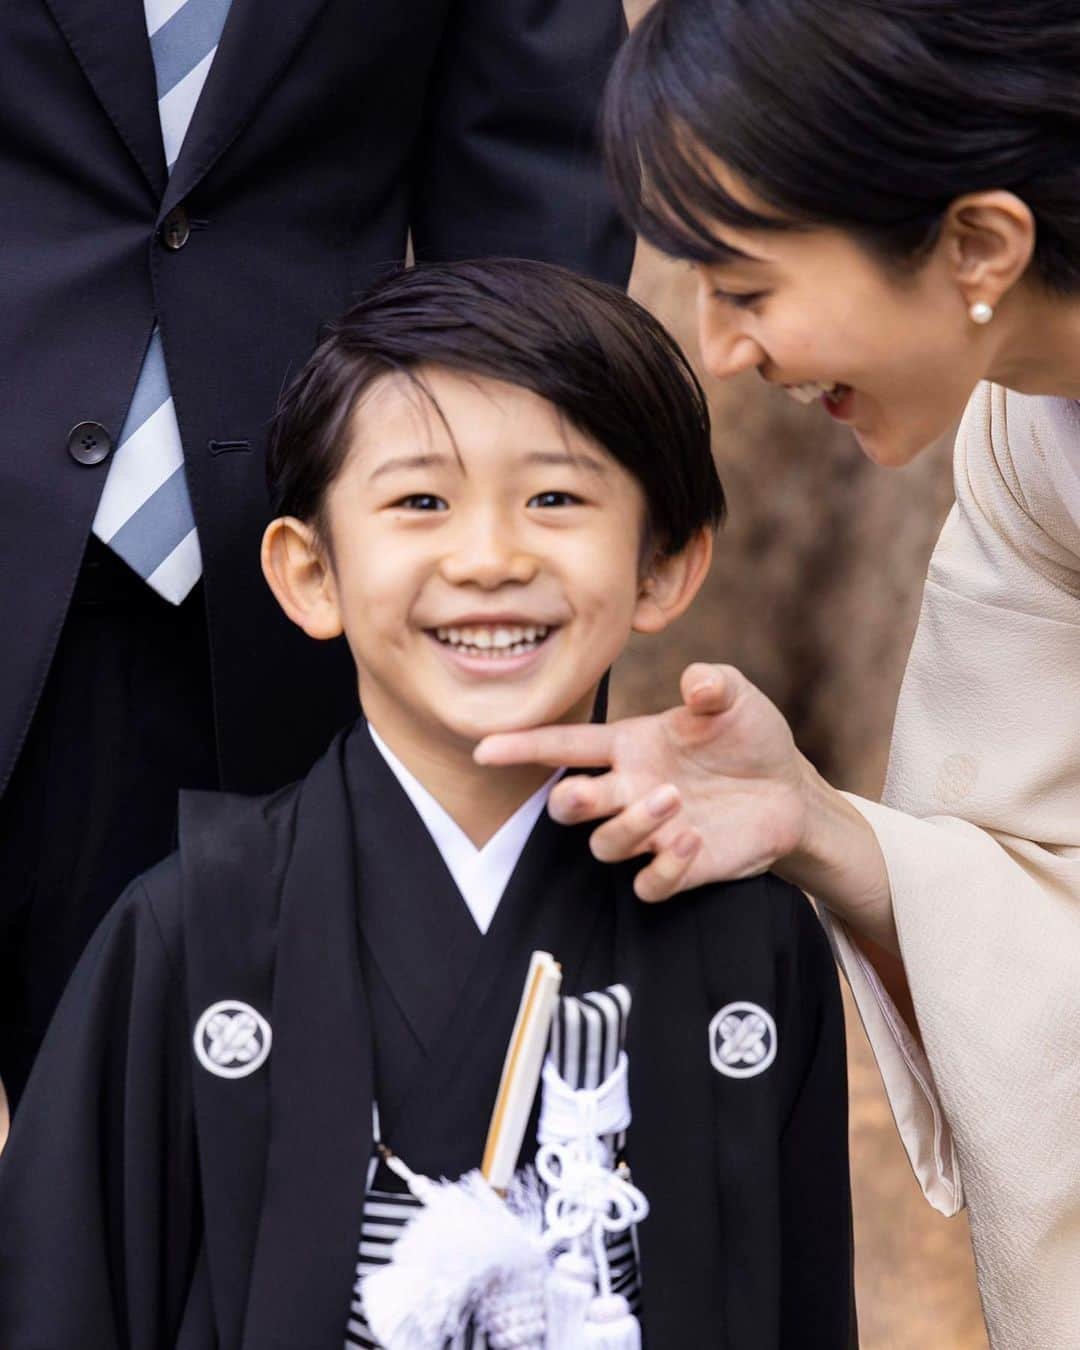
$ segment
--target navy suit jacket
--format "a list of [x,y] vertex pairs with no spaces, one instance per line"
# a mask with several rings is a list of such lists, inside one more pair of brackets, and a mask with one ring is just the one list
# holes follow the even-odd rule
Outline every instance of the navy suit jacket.
[[[355,715],[355,679],[344,649],[312,645],[279,614],[259,573],[258,544],[268,513],[263,461],[267,429],[281,386],[309,354],[321,320],[341,312],[380,268],[402,259],[410,231],[418,260],[501,254],[553,260],[622,285],[628,276],[633,241],[616,219],[603,184],[595,135],[597,106],[606,71],[625,28],[617,0],[235,0],[175,170],[167,179],[142,0],[14,0],[0,8],[0,52],[8,77],[0,83],[0,627],[0,793],[10,776],[52,659],[109,463],[79,464],[66,449],[72,426],[93,420],[117,438],[155,319],[161,328],[202,552],[223,787],[263,790],[303,773],[338,725]],[[192,228],[182,249],[165,247],[161,222],[180,205]]]

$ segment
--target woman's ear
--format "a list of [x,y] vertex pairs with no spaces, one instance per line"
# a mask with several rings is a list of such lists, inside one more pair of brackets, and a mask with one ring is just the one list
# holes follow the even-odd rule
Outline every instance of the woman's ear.
[[656,553],[642,578],[633,620],[633,630],[642,633],[659,633],[686,611],[698,592],[708,573],[713,551],[713,534],[711,529],[703,528],[695,532],[684,548],[674,555]]
[[944,219],[939,243],[945,247],[947,263],[967,305],[982,301],[995,309],[1004,296],[1025,275],[1033,255],[1036,236],[1036,224],[1030,208],[1015,194],[1001,189],[967,194],[951,202]]
[[343,631],[334,575],[329,558],[314,529],[308,524],[294,517],[279,517],[270,522],[264,533],[261,549],[261,563],[264,576],[278,603],[288,617],[310,637],[321,640],[336,638]]

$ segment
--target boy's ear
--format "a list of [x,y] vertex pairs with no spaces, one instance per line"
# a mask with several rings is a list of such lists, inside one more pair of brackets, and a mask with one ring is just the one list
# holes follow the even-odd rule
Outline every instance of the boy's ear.
[[262,570],[270,589],[286,615],[310,637],[322,640],[338,637],[343,631],[334,575],[327,555],[311,525],[293,517],[279,517],[270,522],[264,533],[261,549]]
[[656,554],[642,579],[633,621],[633,630],[642,633],[659,633],[685,612],[695,597],[708,573],[713,551],[713,534],[710,528],[703,528],[694,534],[684,548],[674,555]]

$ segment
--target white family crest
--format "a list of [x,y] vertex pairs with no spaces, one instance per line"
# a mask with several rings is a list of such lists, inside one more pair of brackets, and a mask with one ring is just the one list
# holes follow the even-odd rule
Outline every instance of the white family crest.
[[199,1062],[212,1074],[225,1078],[240,1078],[254,1073],[266,1060],[270,1052],[272,1037],[271,1025],[249,1004],[235,999],[227,999],[210,1005],[197,1020],[194,1033],[194,1050]]
[[747,1078],[763,1073],[774,1062],[777,1051],[777,1031],[775,1021],[768,1011],[756,1003],[737,1000],[726,1005],[717,1012],[709,1024],[708,1037],[711,1062],[720,1073],[731,1078]]

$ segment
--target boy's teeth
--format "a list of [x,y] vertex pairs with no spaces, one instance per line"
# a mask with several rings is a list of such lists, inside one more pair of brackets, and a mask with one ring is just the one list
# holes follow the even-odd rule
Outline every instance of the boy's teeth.
[[540,625],[475,625],[458,628],[454,627],[439,627],[435,630],[438,641],[476,653],[481,652],[493,655],[520,654],[531,649],[548,635],[548,627]]

